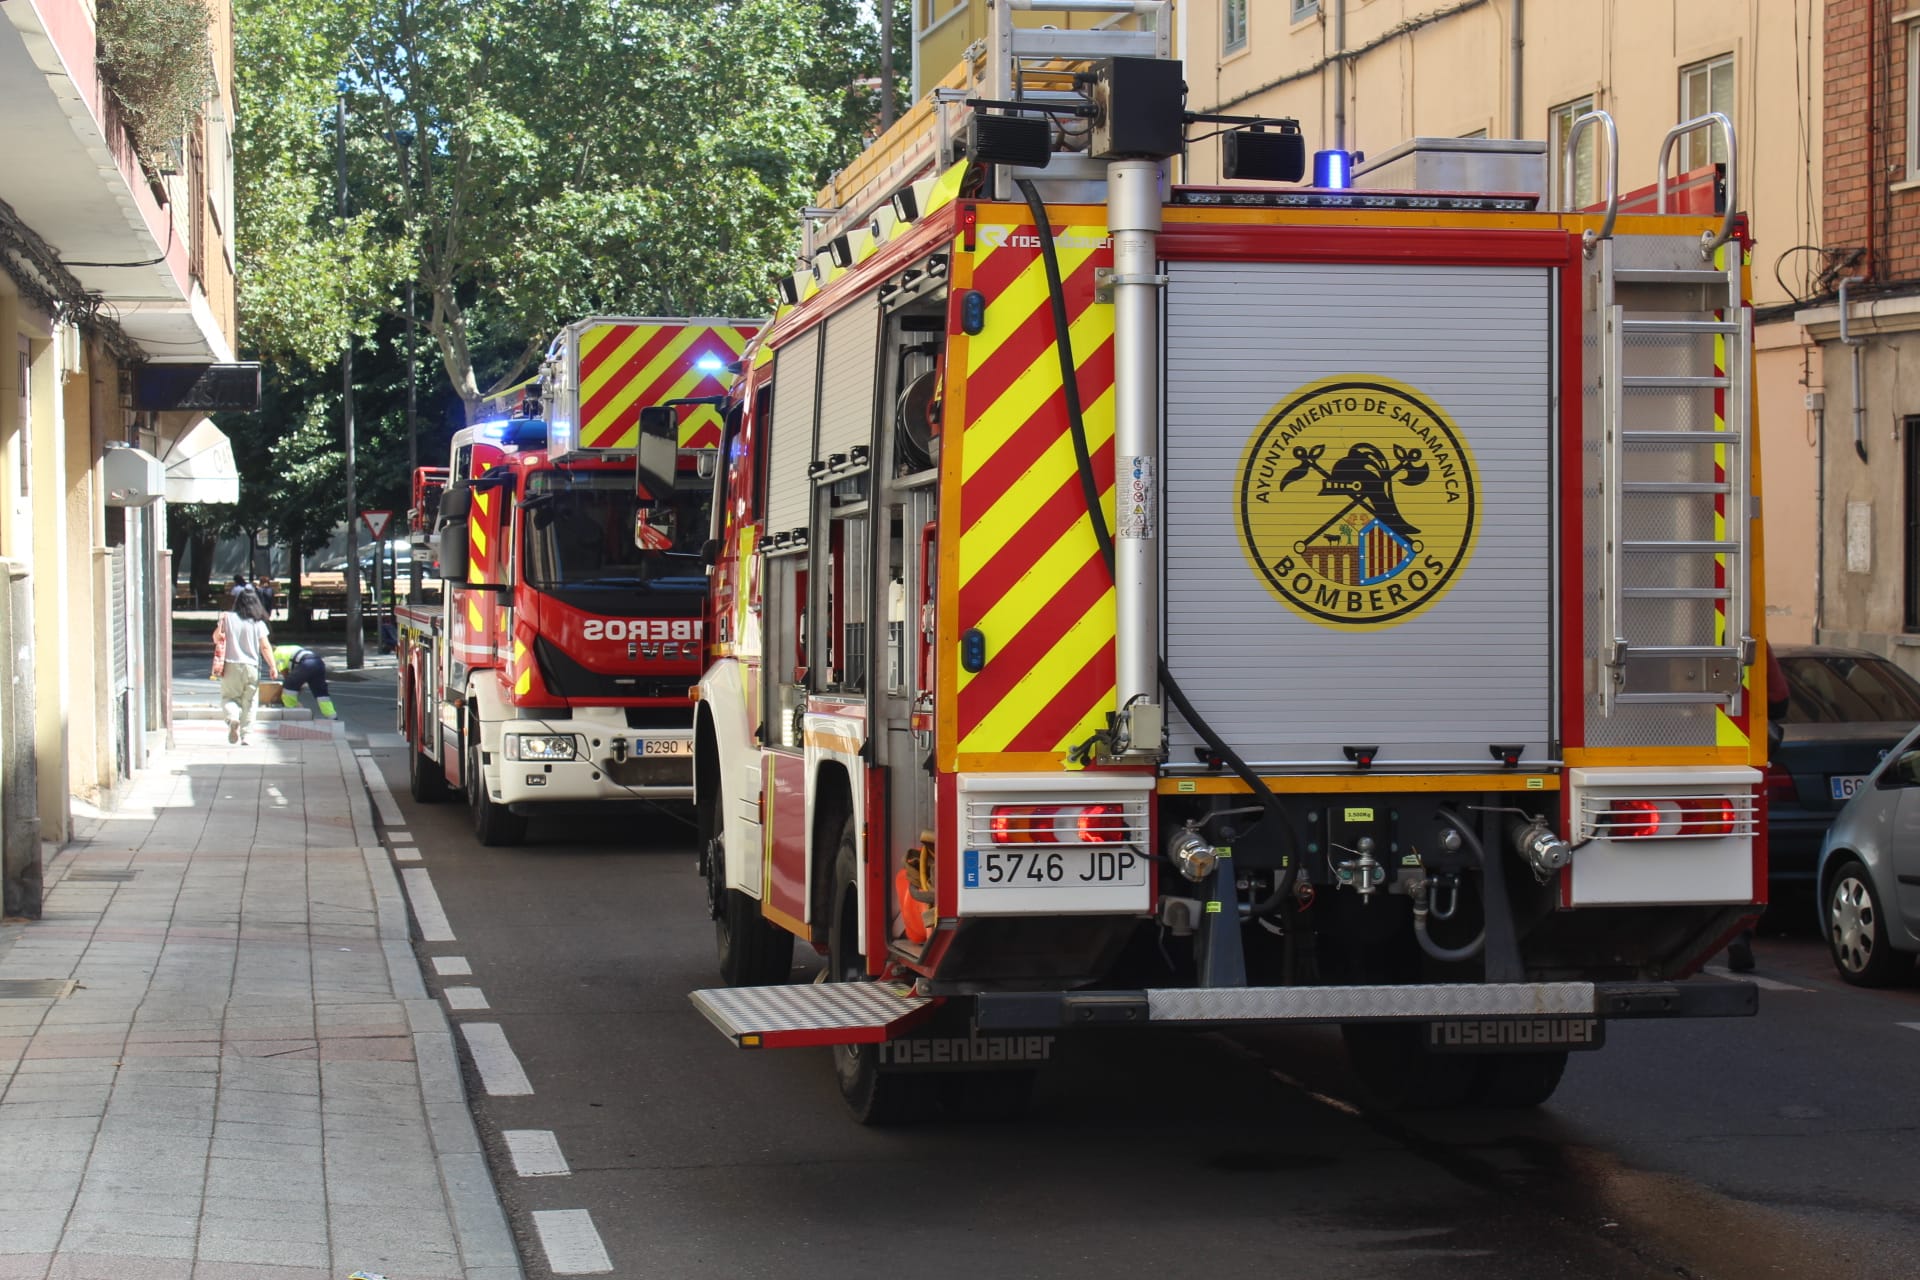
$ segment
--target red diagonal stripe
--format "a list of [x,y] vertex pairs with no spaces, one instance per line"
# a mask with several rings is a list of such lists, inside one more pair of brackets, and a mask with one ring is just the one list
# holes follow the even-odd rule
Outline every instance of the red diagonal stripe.
[[1067,632],[1110,587],[1110,577],[1103,561],[1096,550],[1062,587],[1017,634],[1002,641],[990,635],[986,666],[959,694],[958,719],[962,738],[1011,692],[1020,679],[1036,666]]
[[[998,599],[1014,586],[1046,553],[1088,516],[1078,474],[1063,483],[1003,546],[962,585],[959,595],[961,627],[975,626]],[[1112,443],[1109,439],[1094,455],[1093,464],[1096,477],[1112,475]],[[1111,489],[1111,481],[1102,484],[1103,495]]]
[[1007,750],[1043,752],[1059,749],[1064,738],[1091,714],[1098,710],[1100,702],[1115,685],[1116,661],[1113,644],[1105,643],[1089,661],[1008,743]]
[[[705,334],[695,340],[673,364],[669,366],[645,389],[634,403],[635,408],[656,404],[669,397],[673,383],[693,369],[696,362],[706,354],[716,354],[726,363],[735,358],[733,352],[709,329]],[[701,374],[697,385],[688,393],[694,395],[715,394],[725,390],[713,375]]]
[[[1053,444],[1068,433],[1064,389],[1057,386],[1050,396],[963,484],[962,510],[967,520],[986,512]],[[1078,372],[1083,405],[1090,405],[1114,383],[1113,344],[1109,338],[1080,365]],[[1112,471],[1096,468],[1096,476],[1109,477]]]
[[[1043,300],[967,379],[968,404],[984,407],[993,403],[1040,358],[1047,358],[1049,375],[1058,366],[1058,357],[1051,350],[1055,335],[1051,303]],[[1093,305],[1093,260],[1089,261],[1063,282],[1070,325]],[[1084,360],[1084,353],[1075,351],[1076,360]]]
[[[613,374],[608,380],[581,408],[581,423],[575,425],[584,430],[584,424],[595,419],[607,406],[659,353],[677,335],[673,326],[660,326],[625,365],[623,369]],[[586,379],[588,371],[583,362],[582,381]],[[605,362],[605,358],[595,362],[594,368]]]

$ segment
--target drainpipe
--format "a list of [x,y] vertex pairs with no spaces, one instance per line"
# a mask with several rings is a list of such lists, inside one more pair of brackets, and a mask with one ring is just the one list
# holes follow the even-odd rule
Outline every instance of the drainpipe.
[[1512,0],[1509,28],[1509,137],[1519,139],[1525,137],[1525,118],[1523,108],[1523,34],[1524,0]]
[[1839,341],[1851,349],[1851,376],[1854,449],[1861,462],[1866,463],[1868,459],[1865,431],[1865,413],[1863,385],[1863,348],[1866,340],[1850,334],[1848,292],[1850,285],[1867,282],[1865,276],[1853,276],[1842,280],[1839,287],[1838,300],[1840,317],[1839,330]]
[[1333,43],[1334,103],[1332,150],[1346,150],[1346,129],[1347,69],[1344,55],[1346,50],[1345,0],[1331,0],[1333,17],[1332,34]]

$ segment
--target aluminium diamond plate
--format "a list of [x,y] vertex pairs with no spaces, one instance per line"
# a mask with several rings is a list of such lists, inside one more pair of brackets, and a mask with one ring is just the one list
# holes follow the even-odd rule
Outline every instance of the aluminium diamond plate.
[[1321,1022],[1413,1018],[1583,1016],[1595,1013],[1595,990],[1592,983],[1460,984],[1184,989],[1155,989],[1147,991],[1150,1020],[1157,1022],[1254,1022],[1279,1021]]

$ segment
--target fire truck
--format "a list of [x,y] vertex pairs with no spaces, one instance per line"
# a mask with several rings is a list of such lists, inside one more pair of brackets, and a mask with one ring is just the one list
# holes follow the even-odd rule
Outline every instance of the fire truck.
[[[1690,978],[1764,902],[1765,698],[1746,225],[1735,212],[1622,212],[1611,118],[1588,112],[1571,142],[1599,134],[1604,197],[1595,208],[1553,208],[1542,143],[1419,139],[1375,159],[1307,148],[1294,121],[1188,114],[1164,5],[997,3],[984,49],[836,180],[804,222],[803,257],[735,392],[722,447],[709,652],[695,716],[697,815],[723,985],[692,994],[701,1012],[740,1047],[831,1045],[841,1093],[862,1122],[901,1121],[957,1099],[1015,1098],[1060,1037],[1084,1029],[1340,1025],[1357,1079],[1382,1103],[1536,1105],[1615,1019],[1751,1015],[1751,983]],[[1028,7],[1145,16],[1138,30],[1017,26]],[[1170,186],[1170,161],[1220,132],[1225,182]],[[1711,114],[1676,127],[1660,154],[1695,129],[1722,134],[1730,196],[1739,155],[1729,120]],[[791,983],[796,938],[825,958],[819,982]]]
[[[398,721],[409,743],[411,793],[417,801],[439,801],[450,788],[465,792],[477,838],[487,846],[519,843],[530,816],[619,802],[683,801],[691,796],[691,687],[702,668],[702,620],[707,584],[700,552],[707,533],[720,414],[713,405],[758,323],[744,320],[594,317],[569,326],[557,338],[535,379],[486,400],[476,422],[454,434],[448,467],[419,469],[411,524],[432,532],[444,589],[439,603],[399,610]],[[643,492],[635,481],[640,413],[662,407],[677,429],[657,492]]]

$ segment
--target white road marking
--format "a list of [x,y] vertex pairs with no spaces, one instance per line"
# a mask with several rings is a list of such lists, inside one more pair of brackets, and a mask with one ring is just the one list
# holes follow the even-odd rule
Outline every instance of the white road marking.
[[387,831],[387,836],[390,842],[414,843],[414,838],[411,833],[403,829],[397,829]]
[[377,765],[370,757],[362,757],[357,759],[383,826],[390,828],[404,825],[404,820],[398,806]]
[[422,860],[421,855],[417,847],[409,845],[395,846],[391,851],[397,862],[418,862]]
[[370,750],[363,748],[353,748],[353,754],[358,757],[368,757],[372,754]]
[[426,868],[406,868],[400,873],[424,942],[443,942],[456,940]]
[[557,1137],[552,1131],[538,1130],[506,1130],[501,1133],[511,1155],[517,1175],[521,1177],[544,1177],[568,1175],[571,1171],[558,1144]]
[[470,1023],[460,1024],[487,1093],[492,1096],[526,1096],[534,1094],[532,1086],[498,1023]]
[[443,992],[450,1010],[465,1011],[484,1009],[489,1007],[481,988],[474,986],[449,986]]
[[534,1212],[532,1217],[550,1268],[557,1275],[601,1274],[611,1272],[613,1267],[588,1210],[551,1210]]
[[1920,1031],[1920,1022],[1904,1022],[1896,1024],[1904,1028],[1919,1031]]
[[1809,993],[1812,989],[1757,975],[1751,972],[1743,973],[1735,973],[1725,966],[1706,966],[1703,972],[1725,979],[1749,982],[1761,990]]
[[435,971],[438,976],[448,976],[471,975],[472,971],[470,963],[464,956],[437,956],[432,958]]

